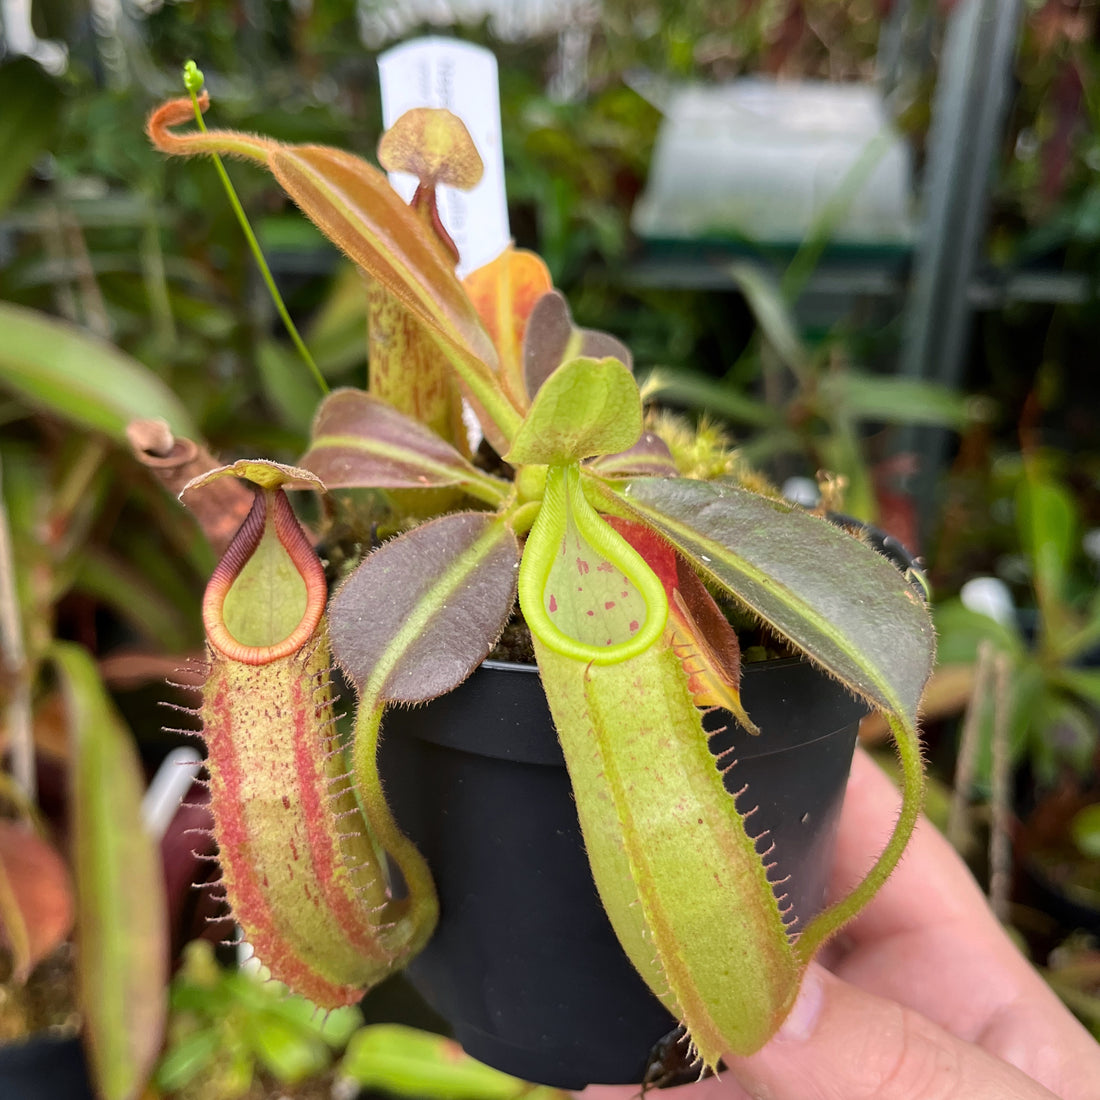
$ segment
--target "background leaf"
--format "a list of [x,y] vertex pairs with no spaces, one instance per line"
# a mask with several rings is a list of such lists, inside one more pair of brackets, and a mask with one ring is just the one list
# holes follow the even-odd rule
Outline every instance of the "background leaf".
[[827,407],[841,407],[853,418],[903,424],[924,424],[961,430],[967,424],[969,398],[947,387],[933,382],[903,377],[874,375],[848,368],[825,374],[820,383],[820,396]]
[[0,65],[0,134],[0,149],[4,150],[0,162],[0,212],[4,211],[16,196],[38,156],[50,148],[58,128],[63,98],[60,86],[31,57],[16,57]]
[[104,689],[92,657],[78,644],[57,642],[52,653],[62,681],[73,736],[72,787],[73,854],[79,907],[78,935],[80,995],[90,1060],[103,1100],[131,1100],[141,1094],[160,1050],[165,1022],[168,949],[164,889],[158,849],[144,829],[140,814],[144,783],[138,759],[127,732]]
[[72,927],[74,915],[73,889],[64,861],[53,845],[30,830],[28,826],[5,819],[0,821],[0,940],[5,940],[12,953],[15,979],[24,982],[33,968],[66,938]]
[[22,307],[0,301],[0,384],[16,391],[36,407],[90,429],[104,432],[120,442],[126,443],[125,427],[133,419],[165,419],[175,435],[193,438],[199,434],[184,406],[151,370],[112,345],[72,325]]

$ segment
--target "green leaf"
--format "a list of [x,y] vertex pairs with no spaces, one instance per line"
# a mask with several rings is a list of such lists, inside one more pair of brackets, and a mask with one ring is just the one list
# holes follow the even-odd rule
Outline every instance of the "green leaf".
[[466,1055],[454,1040],[396,1024],[381,1024],[363,1028],[352,1037],[339,1070],[364,1088],[397,1095],[430,1100],[514,1100],[527,1095],[530,1087],[524,1082],[483,1064]]
[[459,485],[480,498],[498,505],[511,485],[477,470],[453,447],[423,425],[362,390],[350,389],[336,390],[322,402],[314,422],[310,449],[302,459],[302,465],[316,473],[329,488],[367,487],[393,489],[434,488]]
[[647,393],[665,398],[666,403],[676,403],[708,411],[732,423],[761,428],[774,428],[782,423],[782,413],[763,402],[746,396],[726,383],[686,371],[661,368],[650,373],[645,383]]
[[519,548],[509,526],[487,513],[456,513],[428,522],[390,541],[370,554],[349,577],[330,602],[329,625],[333,654],[365,699],[412,703],[425,702],[455,688],[486,657],[502,631],[514,604]]
[[1094,668],[1066,668],[1058,671],[1056,678],[1057,683],[1066,688],[1096,708],[1100,709],[1100,669]]
[[279,415],[281,422],[305,436],[309,429],[318,390],[317,384],[303,360],[294,349],[271,340],[263,340],[255,350],[256,363],[264,395]]
[[245,1021],[245,1034],[251,1047],[264,1067],[281,1083],[294,1084],[322,1071],[330,1062],[329,1046],[307,1028],[272,1012],[258,1012],[250,1015]]
[[884,557],[832,525],[785,502],[762,497],[731,484],[680,479],[643,479],[613,486],[616,498],[633,514],[658,530],[705,575],[748,607],[813,660],[880,709],[902,716],[913,726],[921,693],[932,668],[935,635],[926,607],[904,578]]
[[1070,824],[1070,831],[1074,841],[1080,851],[1086,858],[1095,859],[1100,859],[1100,804],[1094,804],[1085,807],[1076,814]]
[[58,641],[52,652],[63,686],[73,739],[72,784],[72,835],[78,902],[78,970],[81,1002],[91,1065],[103,1100],[131,1100],[141,1094],[161,1047],[166,1010],[168,945],[165,895],[158,848],[145,830],[140,815],[144,784],[140,765],[128,733],[104,689],[93,659],[81,646]]
[[917,424],[962,429],[968,421],[969,399],[949,388],[932,382],[902,377],[873,375],[850,369],[829,372],[820,381],[819,392],[823,407],[833,410],[842,410],[852,417],[863,420],[873,420],[893,424]]
[[970,664],[977,662],[979,645],[987,639],[999,650],[1020,659],[1027,653],[1027,645],[1018,630],[997,621],[988,615],[968,608],[957,597],[937,604],[933,613],[939,638],[938,659],[941,665]]
[[157,1086],[163,1090],[173,1092],[182,1089],[213,1064],[219,1052],[222,1040],[219,1027],[211,1026],[193,1031],[172,1042],[158,1064],[155,1077]]
[[615,358],[594,359],[576,358],[560,366],[540,387],[505,459],[514,464],[568,464],[595,455],[624,452],[637,442],[642,432],[642,406],[637,386],[628,368]]
[[84,428],[101,431],[126,444],[125,428],[132,419],[165,419],[176,436],[195,439],[199,433],[184,406],[152,371],[110,344],[70,324],[9,303],[0,303],[0,384],[14,390],[38,409],[70,420]]
[[1044,630],[1059,633],[1068,626],[1069,612],[1064,603],[1069,568],[1077,543],[1078,519],[1073,497],[1064,487],[1040,472],[1031,465],[1018,485],[1016,499],[1018,531],[1021,543],[1031,562],[1036,590],[1044,620]]
[[4,211],[16,197],[35,160],[50,147],[57,130],[61,114],[63,97],[60,85],[29,57],[16,57],[0,66],[0,101],[5,107],[0,113],[0,149],[4,150],[0,163],[0,212]]
[[764,336],[785,364],[798,379],[806,380],[812,372],[811,356],[801,337],[794,317],[776,280],[758,265],[746,262],[739,262],[730,266],[729,273],[744,295]]

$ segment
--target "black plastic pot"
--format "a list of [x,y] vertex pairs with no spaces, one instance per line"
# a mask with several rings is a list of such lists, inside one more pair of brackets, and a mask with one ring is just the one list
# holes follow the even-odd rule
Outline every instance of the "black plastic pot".
[[0,1096],[5,1100],[94,1100],[94,1093],[90,1084],[84,1052],[79,1037],[56,1038],[48,1035],[40,1035],[18,1044],[0,1046]]
[[[424,708],[390,711],[380,752],[380,767],[396,818],[430,863],[440,893],[441,917],[437,934],[406,972],[413,985],[452,1026],[456,1037],[472,1056],[526,1080],[575,1090],[591,1083],[642,1082],[651,1048],[677,1024],[646,987],[620,948],[597,896],[586,859],[568,778],[537,672],[533,667],[486,662],[464,685]],[[867,710],[840,685],[798,659],[744,666],[742,700],[764,734],[753,739],[734,726],[711,742],[715,753],[737,744],[736,786],[750,785],[744,798],[759,806],[753,825],[770,831],[795,914],[805,921],[820,909],[859,720]],[[723,715],[709,715],[717,729]]]

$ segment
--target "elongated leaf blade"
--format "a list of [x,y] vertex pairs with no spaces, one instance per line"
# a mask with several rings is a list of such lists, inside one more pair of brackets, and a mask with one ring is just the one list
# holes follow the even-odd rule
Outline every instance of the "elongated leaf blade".
[[80,993],[89,1051],[101,1095],[107,1100],[128,1100],[140,1095],[161,1047],[165,1019],[168,951],[166,909],[158,849],[143,827],[140,811],[144,783],[134,748],[104,689],[91,656],[75,643],[56,643],[54,657],[64,686],[74,743],[72,774],[74,858],[77,889]]
[[8,303],[0,303],[0,385],[15,391],[42,411],[60,416],[86,428],[107,433],[120,442],[126,443],[125,427],[134,419],[165,419],[176,435],[195,438],[199,433],[183,405],[152,371],[110,344],[66,322]]
[[648,394],[665,398],[666,403],[673,403],[706,410],[733,423],[768,429],[774,433],[782,423],[782,413],[763,402],[747,396],[726,383],[687,371],[662,368],[650,373],[645,383]]
[[787,503],[759,496],[731,484],[688,480],[642,478],[614,488],[619,501],[637,516],[657,529],[712,580],[737,598],[808,656],[878,708],[903,716],[914,726],[920,694],[932,668],[935,632],[924,604],[892,564],[853,537]]
[[487,477],[477,470],[453,447],[421,424],[364,391],[342,388],[324,399],[314,421],[311,445],[301,464],[316,473],[327,487],[429,488],[464,484]]
[[422,525],[390,541],[368,556],[338,591],[330,605],[330,629],[333,654],[366,699],[412,703],[427,701],[455,688],[486,657],[502,631],[514,603],[520,550],[508,525],[487,513],[455,513]]
[[788,368],[800,379],[806,379],[811,371],[811,356],[798,329],[796,320],[777,282],[764,268],[749,262],[737,262],[730,266],[729,273],[744,294],[764,336]]
[[274,147],[269,156],[270,170],[303,210],[334,243],[400,300],[410,312],[451,349],[474,378],[491,389],[496,389],[497,353],[474,308],[442,252],[377,169],[353,155],[329,147],[304,145]]
[[965,426],[968,418],[968,399],[950,388],[929,381],[893,376],[878,376],[847,369],[826,375],[821,381],[821,398],[826,405],[846,412],[857,419],[902,424],[922,424],[959,429]]

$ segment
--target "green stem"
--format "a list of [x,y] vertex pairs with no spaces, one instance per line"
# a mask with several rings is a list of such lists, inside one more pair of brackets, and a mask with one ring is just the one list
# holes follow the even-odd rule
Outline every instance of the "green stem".
[[[289,314],[241,203],[218,153],[210,152],[211,156],[232,208],[241,227],[280,317],[292,341],[313,375],[323,394],[329,394],[329,387],[301,337]],[[191,97],[198,128],[205,134],[207,130],[195,90],[187,88]]]
[[923,801],[925,778],[918,734],[914,726],[904,722],[896,715],[888,714],[887,719],[893,735],[902,769],[902,807],[893,832],[883,852],[866,876],[845,898],[824,910],[812,921],[794,944],[794,950],[802,966],[807,965],[821,945],[859,912],[874,896],[892,872],[908,842],[919,816]]
[[395,862],[404,880],[407,893],[405,897],[391,901],[386,908],[394,910],[396,925],[394,931],[400,940],[394,947],[411,957],[425,946],[434,930],[438,915],[438,899],[429,867],[415,845],[404,836],[392,815],[385,797],[377,764],[377,753],[384,701],[378,700],[372,705],[368,699],[361,699],[357,714],[352,762],[354,779],[362,810],[376,844]]

